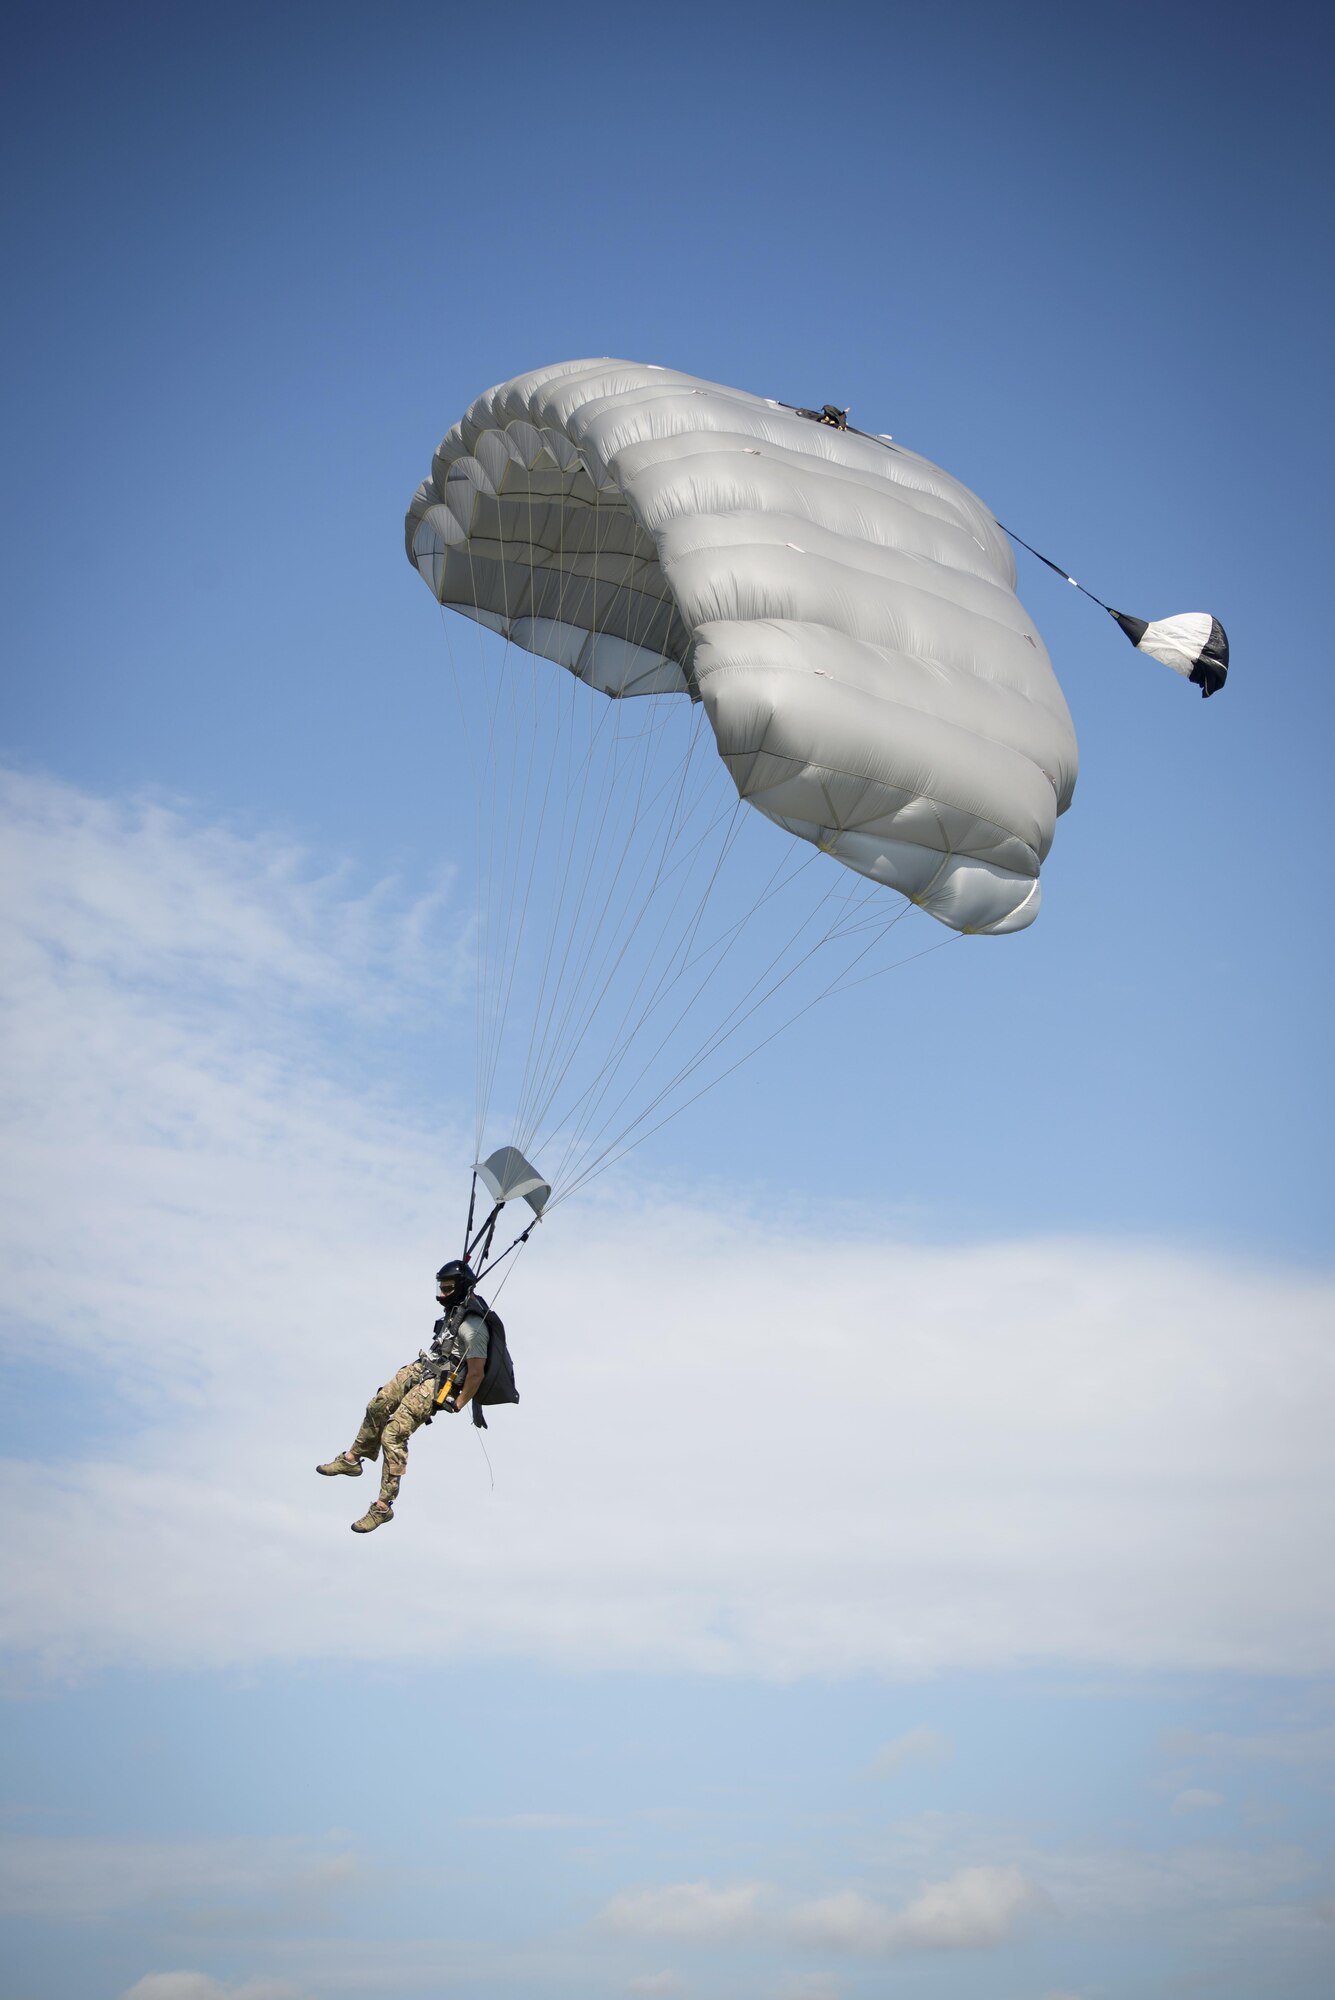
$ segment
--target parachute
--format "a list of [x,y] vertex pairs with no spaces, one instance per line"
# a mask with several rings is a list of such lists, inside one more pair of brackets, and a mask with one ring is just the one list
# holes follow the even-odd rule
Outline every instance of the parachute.
[[407,553],[436,598],[615,698],[674,694],[701,702],[741,799],[867,878],[897,890],[954,930],[999,934],[1032,923],[1039,906],[1039,869],[1076,782],[1077,754],[1072,723],[1041,638],[1015,595],[1015,565],[1006,536],[974,494],[924,459],[749,394],[657,367],[589,360],[538,370],[487,392],[445,438],[406,518]]
[[[1009,534],[959,481],[889,438],[856,431],[837,404],[809,411],[656,366],[600,358],[542,368],[487,391],[446,435],[406,515],[406,554],[440,606],[478,629],[476,666],[450,661],[472,775],[453,816],[459,841],[472,840],[477,965],[477,1171],[497,1205],[485,1223],[487,1251],[500,1207],[522,1193],[537,1218],[596,1174],[771,1038],[775,994],[800,1014],[825,994],[886,970],[880,948],[914,906],[955,935],[1016,933],[1038,915],[1041,869],[1078,774],[1074,727],[1042,640],[1019,600]],[[1112,612],[1130,640],[1213,692],[1228,667],[1223,629],[1203,614],[1152,625]],[[482,1157],[495,1091],[504,1092],[508,1145]]]

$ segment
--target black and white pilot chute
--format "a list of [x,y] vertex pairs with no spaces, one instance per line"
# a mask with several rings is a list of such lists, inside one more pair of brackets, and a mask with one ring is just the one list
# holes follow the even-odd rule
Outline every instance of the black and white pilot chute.
[[1151,622],[1105,607],[1136,649],[1154,658],[1201,687],[1204,699],[1223,688],[1228,673],[1229,649],[1227,635],[1219,621],[1207,613],[1186,613]]
[[1209,613],[1185,613],[1150,622],[1114,609],[1050,558],[1040,552],[1011,529],[1004,528],[1009,537],[1110,615],[1137,650],[1155,659],[1199,686],[1205,699],[1225,686],[1229,663],[1229,642],[1222,624]]

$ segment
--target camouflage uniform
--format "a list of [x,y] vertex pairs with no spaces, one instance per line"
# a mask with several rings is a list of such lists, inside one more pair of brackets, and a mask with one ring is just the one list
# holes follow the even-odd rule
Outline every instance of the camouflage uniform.
[[408,1441],[414,1431],[432,1414],[435,1389],[434,1373],[428,1372],[430,1364],[419,1358],[399,1369],[369,1400],[361,1427],[349,1451],[356,1457],[373,1461],[383,1453],[379,1501],[392,1508],[407,1466]]

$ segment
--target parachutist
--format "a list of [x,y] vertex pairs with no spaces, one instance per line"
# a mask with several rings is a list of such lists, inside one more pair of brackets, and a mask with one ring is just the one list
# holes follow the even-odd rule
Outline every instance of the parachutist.
[[453,1415],[473,1402],[475,1424],[485,1428],[481,1404],[518,1400],[502,1321],[476,1290],[477,1278],[468,1263],[455,1258],[437,1272],[437,1298],[443,1313],[435,1322],[431,1343],[378,1389],[367,1404],[363,1422],[350,1448],[315,1468],[322,1476],[360,1476],[364,1460],[382,1458],[380,1496],[352,1526],[353,1532],[367,1534],[390,1521],[407,1464],[409,1437],[442,1409]]

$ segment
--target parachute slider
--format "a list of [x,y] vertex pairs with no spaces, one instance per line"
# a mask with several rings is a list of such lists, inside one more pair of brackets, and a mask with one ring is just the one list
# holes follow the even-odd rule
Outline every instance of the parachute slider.
[[502,1206],[511,1199],[524,1198],[536,1217],[541,1217],[552,1189],[516,1147],[506,1146],[497,1150],[484,1161],[476,1163],[475,1170],[496,1203]]

